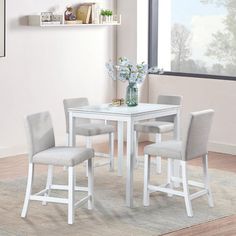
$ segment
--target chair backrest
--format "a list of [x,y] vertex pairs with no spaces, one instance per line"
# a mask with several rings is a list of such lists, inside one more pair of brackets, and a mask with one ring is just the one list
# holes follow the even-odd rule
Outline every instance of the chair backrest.
[[[164,95],[159,95],[158,98],[157,102],[158,104],[175,105],[181,105],[182,101],[182,96],[178,96]],[[156,120],[160,121],[173,122],[174,122],[174,118],[176,117],[172,116],[167,116],[165,117],[157,118]]]
[[186,137],[184,141],[184,159],[187,161],[203,155],[207,154],[207,149],[209,136],[212,123],[213,119],[214,111],[210,109],[208,110],[207,110],[196,112],[191,113],[191,115]]
[[[69,133],[69,116],[68,109],[70,108],[74,108],[84,106],[88,106],[89,104],[88,100],[89,99],[81,97],[83,98],[78,98],[64,99],[63,101],[65,114],[66,124],[66,132]],[[77,118],[75,122],[75,127],[79,124],[90,123],[90,119]]]
[[43,113],[38,113],[27,116],[25,120],[25,124],[27,137],[29,152],[29,156],[30,162],[32,161],[32,157],[36,154],[42,151],[46,150],[55,146],[55,141],[53,128],[51,118],[49,112],[41,112]]

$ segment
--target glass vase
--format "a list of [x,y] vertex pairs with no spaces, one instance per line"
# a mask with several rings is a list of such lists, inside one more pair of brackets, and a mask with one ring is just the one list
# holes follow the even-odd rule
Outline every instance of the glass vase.
[[126,102],[127,106],[131,107],[139,105],[138,104],[138,88],[136,83],[129,83],[129,84],[126,91]]

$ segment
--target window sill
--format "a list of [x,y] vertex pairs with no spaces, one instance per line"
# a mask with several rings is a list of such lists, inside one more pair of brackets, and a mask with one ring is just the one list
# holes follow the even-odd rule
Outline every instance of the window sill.
[[[198,78],[202,79],[206,79],[223,80],[236,81],[236,77],[226,76],[217,75],[201,74],[188,73],[178,72],[171,72],[167,71],[163,73],[160,75],[174,76],[185,77]],[[150,73],[148,74],[154,74],[159,75],[161,74],[156,73]]]

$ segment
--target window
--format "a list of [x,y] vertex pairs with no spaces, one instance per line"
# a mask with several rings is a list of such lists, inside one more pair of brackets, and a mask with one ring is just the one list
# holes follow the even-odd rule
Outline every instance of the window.
[[[155,63],[159,68],[163,68],[168,74],[195,75],[203,77],[229,77],[234,80],[236,76],[236,0],[150,0],[150,4],[149,38],[149,61],[152,67]],[[155,42],[157,42],[155,47]]]

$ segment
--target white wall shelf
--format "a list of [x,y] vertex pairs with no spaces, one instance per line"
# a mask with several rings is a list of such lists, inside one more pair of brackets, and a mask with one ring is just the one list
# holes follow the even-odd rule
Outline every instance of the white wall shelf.
[[[82,27],[97,26],[117,26],[122,24],[119,23],[105,23],[101,24],[54,24],[50,25],[50,24],[46,25],[42,24],[37,26],[42,27]],[[34,26],[36,26],[35,24]]]
[[88,24],[72,24],[64,23],[64,22],[62,19],[60,22],[56,23],[51,23],[53,24],[47,23],[43,23],[41,20],[41,16],[39,15],[31,15],[29,16],[28,17],[28,24],[29,26],[46,27],[83,27],[100,26],[117,26],[121,25],[121,15],[118,22],[113,22],[105,23],[107,22],[96,24],[92,24],[94,23]]

